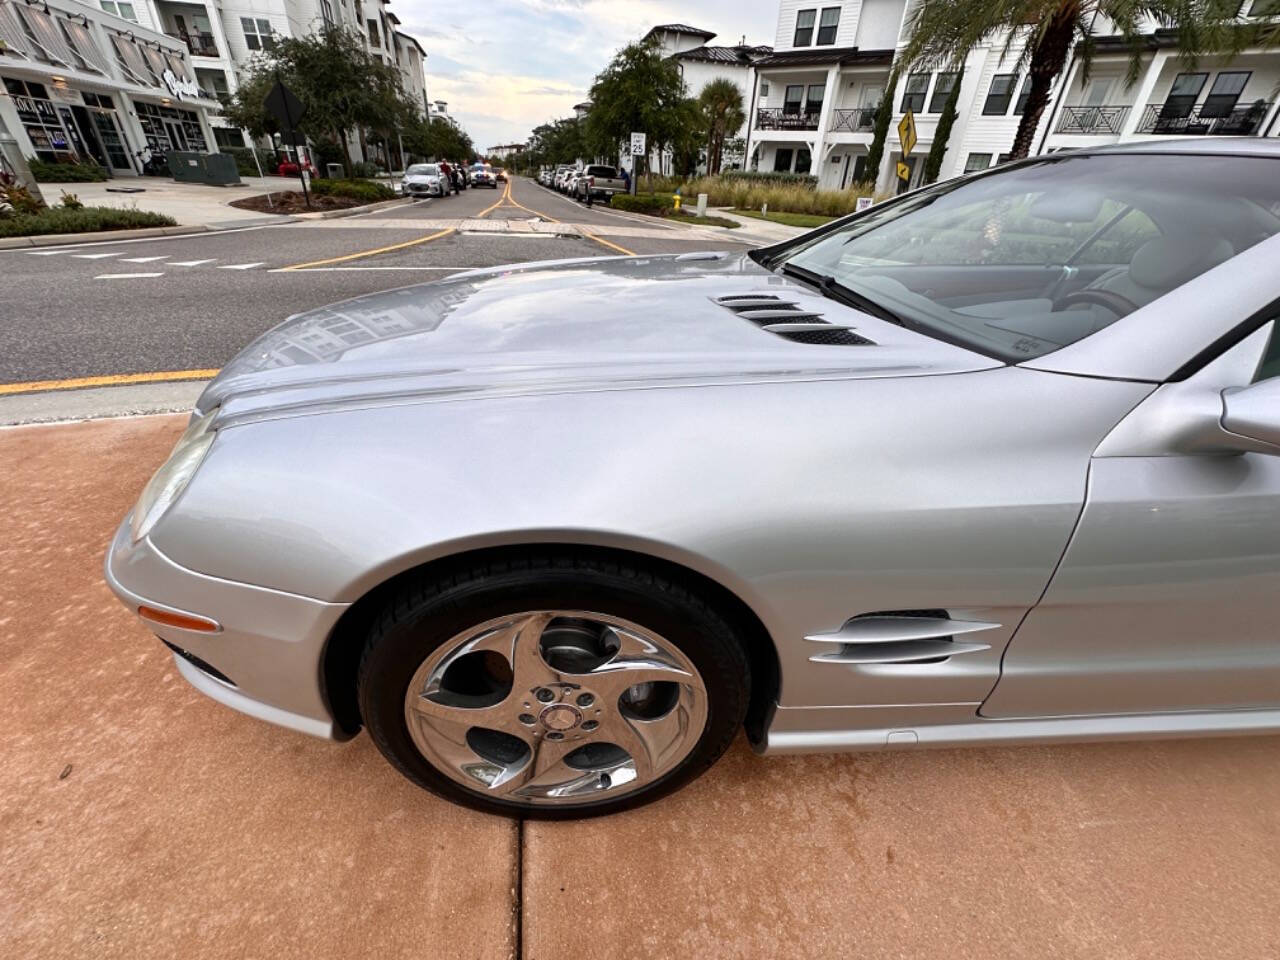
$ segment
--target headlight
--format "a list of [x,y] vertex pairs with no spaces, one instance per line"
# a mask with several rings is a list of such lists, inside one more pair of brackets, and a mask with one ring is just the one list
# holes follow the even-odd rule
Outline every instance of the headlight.
[[134,508],[131,528],[133,543],[144,537],[179,496],[194,474],[217,434],[209,429],[217,412],[216,409],[192,422],[177,442],[169,458],[148,482]]

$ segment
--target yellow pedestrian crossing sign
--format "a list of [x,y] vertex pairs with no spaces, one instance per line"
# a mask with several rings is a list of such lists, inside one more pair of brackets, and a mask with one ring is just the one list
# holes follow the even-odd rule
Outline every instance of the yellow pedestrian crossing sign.
[[911,174],[911,168],[905,163],[899,160],[896,165],[897,176],[900,180],[909,181]]
[[917,136],[913,112],[908,110],[898,125],[898,130],[902,151],[904,157],[910,154],[917,142]]

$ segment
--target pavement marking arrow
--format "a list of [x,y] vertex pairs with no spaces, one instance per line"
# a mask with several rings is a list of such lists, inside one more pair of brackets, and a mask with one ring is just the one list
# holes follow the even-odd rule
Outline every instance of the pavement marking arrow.
[[164,255],[160,256],[153,256],[129,258],[124,258],[119,262],[143,263],[166,259],[168,255]]
[[22,251],[28,255],[43,256],[48,256],[59,255],[68,251],[64,250],[48,250],[44,251]]
[[189,267],[215,262],[216,258],[211,258],[207,259],[201,259],[186,261],[171,261],[166,265]]
[[231,265],[225,265],[217,268],[219,269],[232,270],[245,270],[260,266],[262,266],[264,262],[256,262],[252,263]]
[[163,277],[164,272],[143,273],[128,273],[97,275],[94,279],[104,280],[119,279],[148,278]]
[[72,255],[77,258],[94,260],[119,256],[125,251],[114,251],[116,252],[89,254],[80,254]]

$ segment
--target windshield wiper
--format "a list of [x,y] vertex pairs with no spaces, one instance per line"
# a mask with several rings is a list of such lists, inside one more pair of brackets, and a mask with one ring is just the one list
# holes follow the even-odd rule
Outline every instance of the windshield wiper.
[[835,280],[833,276],[827,275],[788,263],[783,265],[780,272],[784,274],[814,285],[827,297],[891,323],[907,328],[911,326],[907,320],[875,301]]

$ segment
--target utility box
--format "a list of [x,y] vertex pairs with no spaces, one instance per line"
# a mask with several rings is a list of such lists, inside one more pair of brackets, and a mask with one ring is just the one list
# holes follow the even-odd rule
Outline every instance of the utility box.
[[340,163],[328,163],[326,166],[326,177],[329,179],[342,179],[344,176],[344,166]]
[[172,175],[176,181],[187,183],[199,183],[211,185],[233,185],[241,183],[234,157],[228,154],[209,154],[175,151],[167,154],[167,161]]

